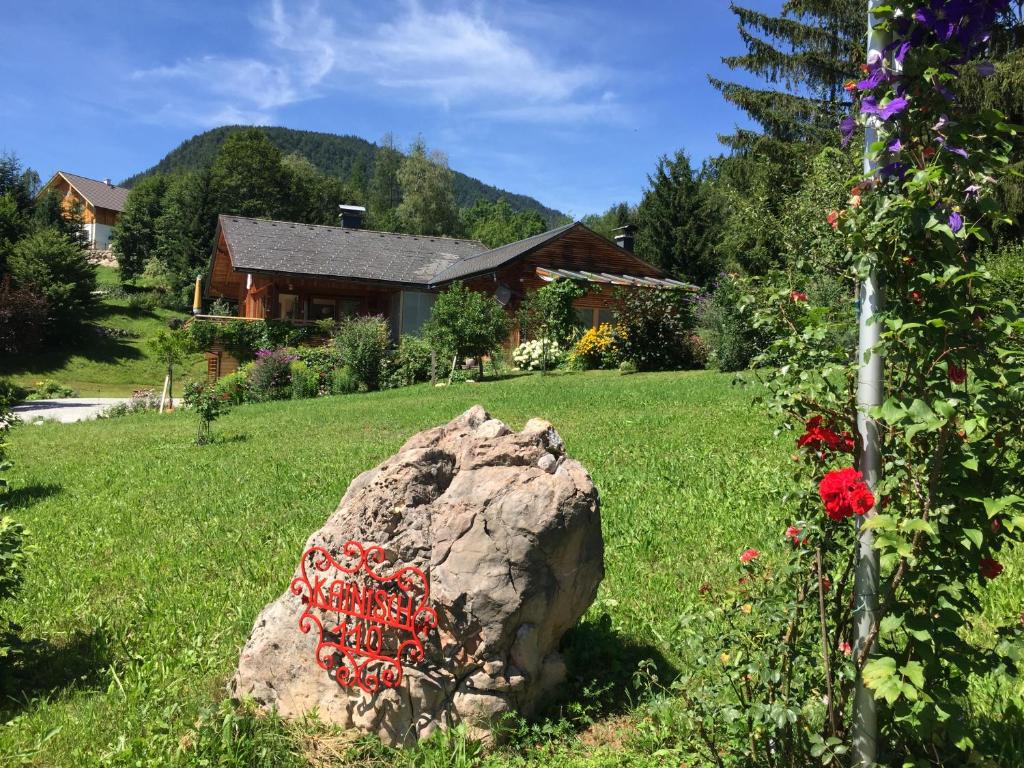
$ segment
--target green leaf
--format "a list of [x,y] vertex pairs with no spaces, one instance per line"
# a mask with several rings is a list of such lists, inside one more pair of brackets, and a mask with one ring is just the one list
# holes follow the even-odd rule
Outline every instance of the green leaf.
[[977,548],[980,549],[983,541],[983,535],[982,531],[978,529],[969,528],[963,530],[965,538]]
[[923,665],[919,662],[915,661],[911,661],[904,665],[900,670],[904,677],[910,681],[916,688],[920,689],[924,687],[925,682]]
[[892,615],[886,615],[880,623],[880,632],[882,636],[889,636],[894,632],[902,625],[904,620],[902,616]]
[[982,500],[987,514],[990,519],[999,514],[1008,507],[1021,503],[1024,499],[1016,495],[1009,495],[994,499],[986,499]]

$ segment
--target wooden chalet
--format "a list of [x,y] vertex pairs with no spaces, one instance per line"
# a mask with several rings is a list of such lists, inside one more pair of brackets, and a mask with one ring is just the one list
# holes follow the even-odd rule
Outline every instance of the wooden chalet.
[[37,197],[52,191],[58,192],[65,210],[70,211],[75,205],[80,205],[89,246],[91,249],[103,251],[110,249],[111,232],[123,211],[129,190],[113,184],[110,179],[96,180],[58,170],[54,175],[41,189]]
[[[281,319],[304,325],[325,318],[339,319],[354,315],[382,315],[389,322],[393,338],[418,333],[429,317],[436,294],[455,281],[493,297],[514,315],[526,294],[552,280],[573,279],[586,282],[591,289],[575,305],[585,327],[611,321],[617,287],[634,289],[689,288],[687,284],[667,278],[663,271],[632,254],[632,232],[623,232],[614,244],[578,221],[492,250],[474,240],[380,232],[360,228],[350,213],[342,219],[347,226],[327,226],[220,215],[204,294],[207,299],[224,298],[237,303],[241,319]],[[235,360],[220,362],[222,351],[213,351],[219,361],[210,360],[210,373],[216,377],[234,370]],[[517,327],[507,342],[514,346],[520,341]]]

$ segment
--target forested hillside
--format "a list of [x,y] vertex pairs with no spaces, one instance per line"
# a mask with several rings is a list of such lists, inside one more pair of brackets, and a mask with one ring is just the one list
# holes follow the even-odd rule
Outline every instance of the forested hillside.
[[[277,127],[260,128],[284,155],[298,154],[306,158],[316,169],[346,181],[356,175],[368,180],[372,176],[374,160],[379,149],[378,145],[359,137]],[[170,152],[153,167],[125,180],[123,185],[130,187],[142,179],[155,173],[172,173],[177,171],[194,170],[211,166],[219,148],[231,133],[239,130],[240,126],[222,126],[194,136]],[[503,197],[515,211],[536,211],[551,225],[564,219],[564,214],[541,203],[534,198],[505,191],[454,170],[454,190],[458,207],[469,207],[479,201],[495,202]]]

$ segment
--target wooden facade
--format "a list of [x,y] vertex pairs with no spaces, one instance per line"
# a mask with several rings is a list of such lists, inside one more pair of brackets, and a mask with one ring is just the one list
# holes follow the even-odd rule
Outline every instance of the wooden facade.
[[127,189],[114,185],[108,180],[101,181],[59,171],[40,190],[40,195],[53,192],[59,196],[65,215],[70,217],[77,209],[80,213],[90,247],[99,250],[107,250],[110,246],[111,230],[118,222],[128,193]]

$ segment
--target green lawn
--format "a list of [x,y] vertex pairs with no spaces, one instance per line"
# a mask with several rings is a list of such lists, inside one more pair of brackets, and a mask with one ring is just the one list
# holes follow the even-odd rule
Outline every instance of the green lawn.
[[[32,355],[0,359],[0,375],[28,387],[42,380],[54,380],[76,391],[83,397],[118,396],[130,395],[133,390],[145,388],[161,390],[166,369],[150,352],[147,340],[166,326],[169,320],[186,318],[184,314],[163,309],[132,308],[124,295],[102,299],[94,315],[75,337],[63,339]],[[99,290],[113,290],[119,283],[116,268],[98,267],[97,276]],[[185,372],[195,376],[204,374],[205,370],[201,355],[196,355],[190,360]],[[97,329],[103,327],[122,329],[131,332],[130,338],[117,338],[101,335]]]
[[[563,714],[574,716],[575,731],[551,717],[528,739],[487,757],[488,764],[657,765],[664,763],[634,732],[649,719],[649,708],[629,682],[640,659],[654,658],[666,674],[683,662],[676,655],[680,609],[694,600],[702,582],[734,577],[737,554],[755,544],[768,560],[782,552],[780,496],[791,444],[772,439],[772,425],[751,402],[756,388],[732,386],[730,376],[700,372],[625,376],[597,373],[525,377],[439,389],[421,386],[381,393],[239,407],[215,425],[216,445],[192,446],[195,423],[190,414],[135,416],[103,422],[23,427],[13,433],[14,515],[32,529],[37,549],[13,614],[35,642],[28,650],[26,675],[1,708],[0,759],[41,766],[164,765],[174,756],[191,765],[277,765],[297,751],[324,756],[335,742],[320,728],[311,737],[264,718],[235,718],[220,706],[240,649],[260,608],[284,591],[307,535],[331,513],[353,477],[394,452],[411,433],[448,420],[477,402],[518,429],[533,415],[550,419],[593,476],[601,493],[607,573],[597,600],[566,647],[573,676]],[[1022,600],[1019,557],[990,591],[989,601],[1001,610]],[[364,745],[361,764],[383,765],[400,758]],[[423,765],[463,764],[446,754],[438,763],[422,750],[402,758]]]

